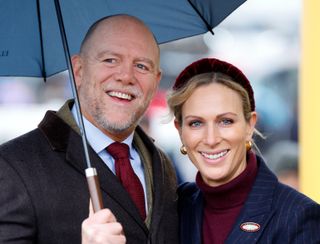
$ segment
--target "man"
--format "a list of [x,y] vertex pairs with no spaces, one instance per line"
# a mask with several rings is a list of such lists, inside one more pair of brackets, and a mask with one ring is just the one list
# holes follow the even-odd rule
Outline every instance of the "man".
[[[159,64],[159,48],[151,32],[139,19],[125,15],[117,15],[100,20],[90,28],[81,46],[80,54],[72,57],[72,64],[89,145],[90,158],[99,175],[104,209],[98,212],[84,222],[84,238],[89,238],[94,234],[91,227],[112,222],[115,227],[115,232],[123,241],[123,234],[128,243],[178,243],[178,223],[176,207],[176,180],[172,165],[161,151],[155,146],[147,135],[137,125],[156,91],[161,75]],[[0,243],[44,243],[49,244],[65,243],[72,244],[81,242],[81,223],[89,216],[89,193],[84,172],[86,165],[84,160],[82,143],[72,101],[68,101],[58,112],[48,111],[38,128],[1,146],[0,151]],[[115,161],[107,149],[114,141],[126,143],[130,149],[130,162],[143,187],[146,217],[142,217],[130,196],[115,174]]]

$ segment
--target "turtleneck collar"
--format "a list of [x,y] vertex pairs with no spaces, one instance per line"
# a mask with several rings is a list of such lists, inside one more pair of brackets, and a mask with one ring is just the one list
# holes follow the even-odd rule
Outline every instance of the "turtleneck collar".
[[228,209],[243,205],[251,189],[257,174],[257,162],[256,157],[254,153],[250,151],[247,154],[247,165],[244,171],[238,176],[229,182],[225,184],[215,187],[208,186],[203,180],[199,172],[197,173],[196,178],[196,183],[202,192],[204,196],[205,202],[205,208],[213,210],[217,210]]

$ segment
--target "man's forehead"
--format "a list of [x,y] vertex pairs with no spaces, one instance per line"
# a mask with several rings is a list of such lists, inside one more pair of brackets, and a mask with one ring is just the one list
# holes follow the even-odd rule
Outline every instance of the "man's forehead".
[[149,32],[148,28],[143,22],[136,18],[131,16],[125,16],[127,15],[122,16],[122,15],[120,16],[114,16],[103,20],[98,24],[97,28],[113,28],[121,26],[125,27],[132,26],[130,27],[134,26],[147,29],[145,30]]

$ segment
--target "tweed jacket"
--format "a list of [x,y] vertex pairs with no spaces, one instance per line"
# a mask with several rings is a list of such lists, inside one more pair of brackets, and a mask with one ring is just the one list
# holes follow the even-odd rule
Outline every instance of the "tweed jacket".
[[[225,242],[228,244],[254,243],[273,244],[311,244],[320,243],[320,205],[293,189],[278,182],[277,178],[267,167],[261,158],[257,157],[258,165],[258,173],[255,182],[243,208]],[[203,195],[195,183],[185,183],[178,188],[179,198],[180,232],[180,243],[187,244],[197,244],[202,242]],[[253,222],[255,229],[249,229],[245,230],[244,226],[252,226]]]
[[[88,217],[89,209],[89,195],[87,183],[84,171],[86,167],[81,137],[76,131],[78,129],[68,110],[70,120],[68,123],[60,117],[59,113],[48,111],[38,128],[0,146],[0,244],[23,244],[74,244],[81,243],[81,222]],[[123,226],[128,243],[138,244],[147,243],[178,243],[178,219],[177,208],[176,179],[174,169],[171,163],[161,151],[154,145],[152,141],[141,129],[137,127],[134,137],[133,142],[139,153],[143,162],[148,161],[151,166],[150,179],[146,186],[152,194],[152,208],[149,213],[151,217],[148,225],[142,220],[130,197],[116,177],[89,145],[89,154],[92,165],[97,169],[104,207],[111,209],[118,220]]]

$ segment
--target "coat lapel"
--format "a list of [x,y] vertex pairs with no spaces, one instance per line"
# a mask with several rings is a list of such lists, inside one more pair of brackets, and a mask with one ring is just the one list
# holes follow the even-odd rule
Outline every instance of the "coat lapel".
[[[271,218],[275,212],[272,208],[273,197],[275,188],[277,183],[277,179],[271,171],[267,168],[265,164],[262,160],[258,158],[259,171],[256,180],[240,215],[237,219],[236,223],[233,228],[227,239],[226,243],[257,243],[260,237]],[[260,227],[254,229],[250,231],[246,230],[245,231],[246,227]]]
[[201,243],[202,238],[202,234],[203,214],[203,198],[201,193],[199,192],[201,191],[197,191],[194,196],[194,199],[192,204],[191,213],[193,217],[192,218],[192,222],[190,223],[194,223],[194,227],[195,231],[193,232],[192,239],[192,243]]
[[[65,152],[66,161],[85,178],[85,170],[87,167],[84,155],[84,151],[81,138],[79,134],[79,129],[74,125],[75,121],[67,116],[72,116],[69,109],[69,113],[65,113],[65,106],[57,113],[51,111],[47,112],[43,121],[39,124],[39,128],[47,138],[53,150]],[[146,227],[140,216],[138,211],[134,206],[134,204],[129,195],[113,173],[109,169],[89,145],[89,156],[92,166],[97,169],[100,185],[102,192],[107,193],[107,197],[104,197],[104,205],[107,206],[108,196],[116,202],[146,231]],[[62,118],[60,118],[62,114]]]
[[144,165],[147,184],[147,192],[152,195],[148,197],[151,201],[147,203],[152,206],[149,209],[148,220],[148,226],[151,226],[156,229],[160,224],[160,216],[163,211],[164,201],[166,193],[164,191],[164,170],[162,166],[161,168],[162,163],[158,163],[163,160],[148,136],[142,131],[140,127],[137,127],[136,132],[134,136],[134,142],[136,147],[137,147],[141,157],[144,161]]
[[180,243],[192,243],[197,244],[202,243],[202,234],[203,212],[203,206],[204,206],[202,193],[198,187],[193,183],[184,183],[180,185],[178,190],[179,194],[179,201],[180,235]]

